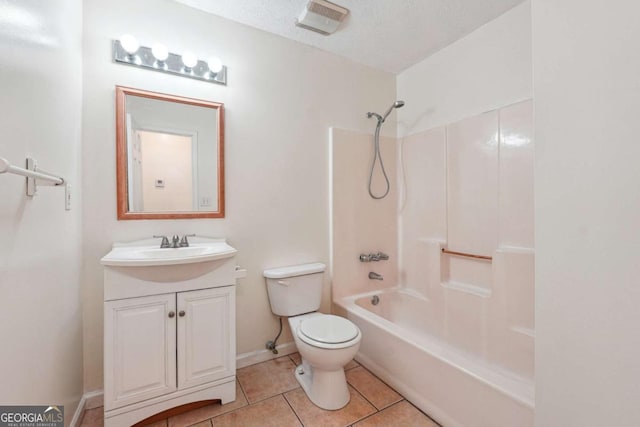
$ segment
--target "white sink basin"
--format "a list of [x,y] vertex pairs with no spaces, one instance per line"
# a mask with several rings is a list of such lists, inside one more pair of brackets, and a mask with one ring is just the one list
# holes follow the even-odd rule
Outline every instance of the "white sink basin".
[[134,267],[155,266],[197,263],[229,258],[236,254],[237,250],[226,243],[225,239],[214,239],[199,237],[193,237],[189,247],[175,248],[159,248],[160,239],[139,241],[130,243],[116,243],[108,254],[101,259],[101,263],[106,266]]

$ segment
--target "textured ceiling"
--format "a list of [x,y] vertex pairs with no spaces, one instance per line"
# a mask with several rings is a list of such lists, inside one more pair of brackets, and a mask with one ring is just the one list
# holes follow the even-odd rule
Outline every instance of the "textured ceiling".
[[295,26],[295,22],[309,0],[174,0],[189,6],[349,58],[355,61],[396,74],[427,57],[519,4],[524,0],[333,0],[338,4],[349,9],[350,14],[335,33],[327,37]]

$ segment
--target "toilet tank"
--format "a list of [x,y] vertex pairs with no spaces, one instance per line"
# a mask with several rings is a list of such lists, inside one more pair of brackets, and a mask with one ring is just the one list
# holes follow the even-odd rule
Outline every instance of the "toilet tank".
[[290,317],[319,310],[322,293],[322,281],[325,265],[321,263],[306,264],[268,269],[263,272],[267,284],[268,294],[272,312],[276,315]]

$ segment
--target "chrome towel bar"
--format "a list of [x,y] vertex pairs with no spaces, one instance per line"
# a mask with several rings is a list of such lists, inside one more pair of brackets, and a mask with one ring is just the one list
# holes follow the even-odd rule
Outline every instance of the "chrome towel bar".
[[[0,173],[10,173],[19,175],[24,176],[28,178],[32,178],[46,180],[53,182],[56,185],[60,185],[64,184],[64,179],[60,177],[45,173],[35,171],[35,166],[33,166],[33,169],[26,169],[22,168],[12,165],[4,158],[0,158]],[[27,163],[33,159],[28,158]]]
[[37,171],[36,161],[31,158],[26,158],[26,168],[22,168],[11,164],[5,159],[0,157],[0,174],[9,173],[26,177],[27,181],[26,190],[26,195],[30,197],[36,196],[37,188],[37,184],[36,180],[41,181],[45,181],[47,184],[55,186],[64,186],[65,190],[65,209],[70,210],[71,197],[70,194],[70,187],[64,178],[42,171]]

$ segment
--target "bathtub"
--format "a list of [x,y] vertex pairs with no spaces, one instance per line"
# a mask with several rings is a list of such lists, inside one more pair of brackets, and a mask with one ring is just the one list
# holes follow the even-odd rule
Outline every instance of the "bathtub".
[[[525,427],[534,425],[534,385],[532,380],[519,377],[453,347],[427,332],[431,329],[422,314],[429,308],[426,300],[400,288],[385,290],[347,297],[334,301],[344,310],[343,314],[360,328],[363,336],[357,360],[402,394],[411,402],[444,426],[461,427]],[[371,301],[375,294],[380,302],[374,306]]]

